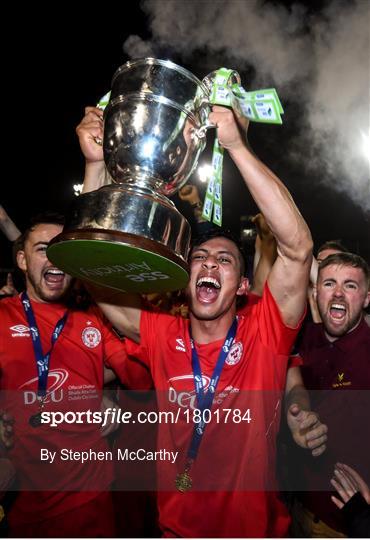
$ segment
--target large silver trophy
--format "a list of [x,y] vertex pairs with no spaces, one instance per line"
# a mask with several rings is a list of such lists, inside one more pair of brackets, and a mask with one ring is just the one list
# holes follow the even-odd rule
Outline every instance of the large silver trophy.
[[118,69],[113,78],[110,100],[104,112],[104,159],[113,183],[77,198],[69,216],[63,233],[57,237],[48,250],[48,256],[53,263],[71,275],[116,289],[139,292],[168,291],[184,287],[188,279],[188,266],[186,261],[190,242],[190,225],[168,198],[181,188],[196,168],[199,156],[205,145],[205,133],[208,126],[210,84],[207,78],[202,82],[190,72],[169,61],[147,58],[125,64]]

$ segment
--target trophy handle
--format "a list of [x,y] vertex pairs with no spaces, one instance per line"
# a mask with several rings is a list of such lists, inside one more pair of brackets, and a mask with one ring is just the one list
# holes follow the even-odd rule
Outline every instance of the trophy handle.
[[[200,106],[212,106],[210,99],[212,88],[215,82],[217,75],[220,70],[215,70],[210,73],[205,77],[203,78],[202,83],[206,88],[208,92],[208,96],[203,96],[200,102]],[[205,124],[200,127],[199,129],[194,131],[193,135],[202,140],[206,135],[207,130],[216,127],[215,125],[207,120]],[[239,73],[235,71],[230,71],[229,80],[228,78],[227,84],[233,84],[235,83],[240,85],[241,81]]]
[[[202,82],[206,87],[209,93],[210,94],[211,94],[212,88],[218,73],[221,70],[215,70],[211,72],[208,75],[202,79]],[[239,85],[241,84],[241,80],[240,76],[238,72],[234,70],[229,70],[230,72],[229,80],[228,80],[227,84],[235,84],[235,83]]]
[[199,139],[203,139],[206,135],[207,130],[212,128],[216,128],[216,125],[211,122],[208,121],[198,129],[193,131],[192,135],[193,137],[197,137]]

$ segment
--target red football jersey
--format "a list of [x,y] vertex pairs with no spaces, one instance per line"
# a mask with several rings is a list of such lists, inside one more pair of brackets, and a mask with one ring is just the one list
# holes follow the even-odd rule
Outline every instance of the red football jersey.
[[[89,460],[82,464],[77,461],[59,459],[60,449],[108,451],[107,440],[100,435],[100,424],[63,423],[56,427],[41,425],[35,428],[29,425],[29,418],[38,412],[37,392],[38,378],[30,331],[20,298],[16,297],[2,300],[0,304],[0,385],[2,396],[1,407],[14,416],[14,446],[9,455],[17,469],[20,493],[11,512],[18,521],[32,522],[49,518],[79,506],[96,496],[97,492],[107,489],[112,480],[112,463],[106,460],[94,462]],[[66,324],[51,353],[48,378],[48,396],[45,403],[44,411],[100,411],[101,395],[103,384],[103,360],[118,357],[126,358],[122,343],[100,316],[97,307],[84,311],[70,310]],[[50,350],[51,336],[57,322],[65,314],[65,305],[40,303],[31,301],[41,339],[43,354]],[[42,461],[40,456],[41,448],[57,452],[54,462]]]
[[[128,354],[137,355],[149,365],[157,392],[159,410],[173,413],[172,421],[159,423],[158,449],[178,452],[175,463],[165,460],[157,460],[160,524],[165,536],[198,537],[211,537],[284,536],[287,532],[289,521],[288,511],[276,496],[275,467],[275,444],[280,418],[280,405],[284,388],[289,354],[298,330],[285,327],[274,299],[266,285],[262,299],[249,308],[247,315],[239,317],[236,337],[227,357],[216,391],[211,412],[211,418],[207,417],[207,423],[196,460],[190,472],[193,483],[192,489],[183,494],[175,489],[176,475],[183,472],[193,429],[193,415],[197,407],[192,367],[188,320],[161,314],[143,312],[141,319],[141,342],[139,347],[127,339]],[[223,344],[222,340],[208,344],[196,345],[202,372],[203,386],[207,390],[214,367]]]

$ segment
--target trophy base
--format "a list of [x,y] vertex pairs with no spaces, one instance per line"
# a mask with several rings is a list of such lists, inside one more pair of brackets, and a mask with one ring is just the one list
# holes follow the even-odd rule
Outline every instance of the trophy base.
[[186,287],[188,280],[188,265],[181,256],[176,255],[173,251],[157,241],[127,233],[118,231],[93,229],[78,229],[63,232],[54,239],[50,245],[47,253],[48,257],[56,266],[72,276],[106,287],[123,291],[141,293],[162,292],[180,289]]

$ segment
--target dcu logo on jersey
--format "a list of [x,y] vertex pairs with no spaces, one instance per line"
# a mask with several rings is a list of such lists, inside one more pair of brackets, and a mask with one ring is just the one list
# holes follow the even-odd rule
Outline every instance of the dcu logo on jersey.
[[[56,403],[62,401],[63,397],[63,389],[62,387],[70,375],[65,369],[55,369],[48,372],[48,388],[45,403],[52,402]],[[24,405],[30,405],[37,402],[37,392],[30,388],[37,387],[38,377],[36,377],[20,385],[19,390],[23,390],[24,398]]]
[[242,356],[243,352],[243,346],[241,342],[237,342],[232,345],[232,346],[226,359],[226,364],[229,365],[233,365],[237,364],[240,360]]
[[82,340],[85,346],[89,348],[94,348],[98,346],[100,344],[101,340],[101,335],[100,331],[96,328],[92,327],[87,327],[83,330],[82,335]]
[[[168,394],[169,403],[175,403],[179,406],[185,408],[189,407],[193,409],[198,405],[196,403],[197,399],[194,386],[194,378],[193,374],[175,376],[168,380],[169,387]],[[210,378],[204,375],[201,378],[203,389],[207,390],[210,383]]]

